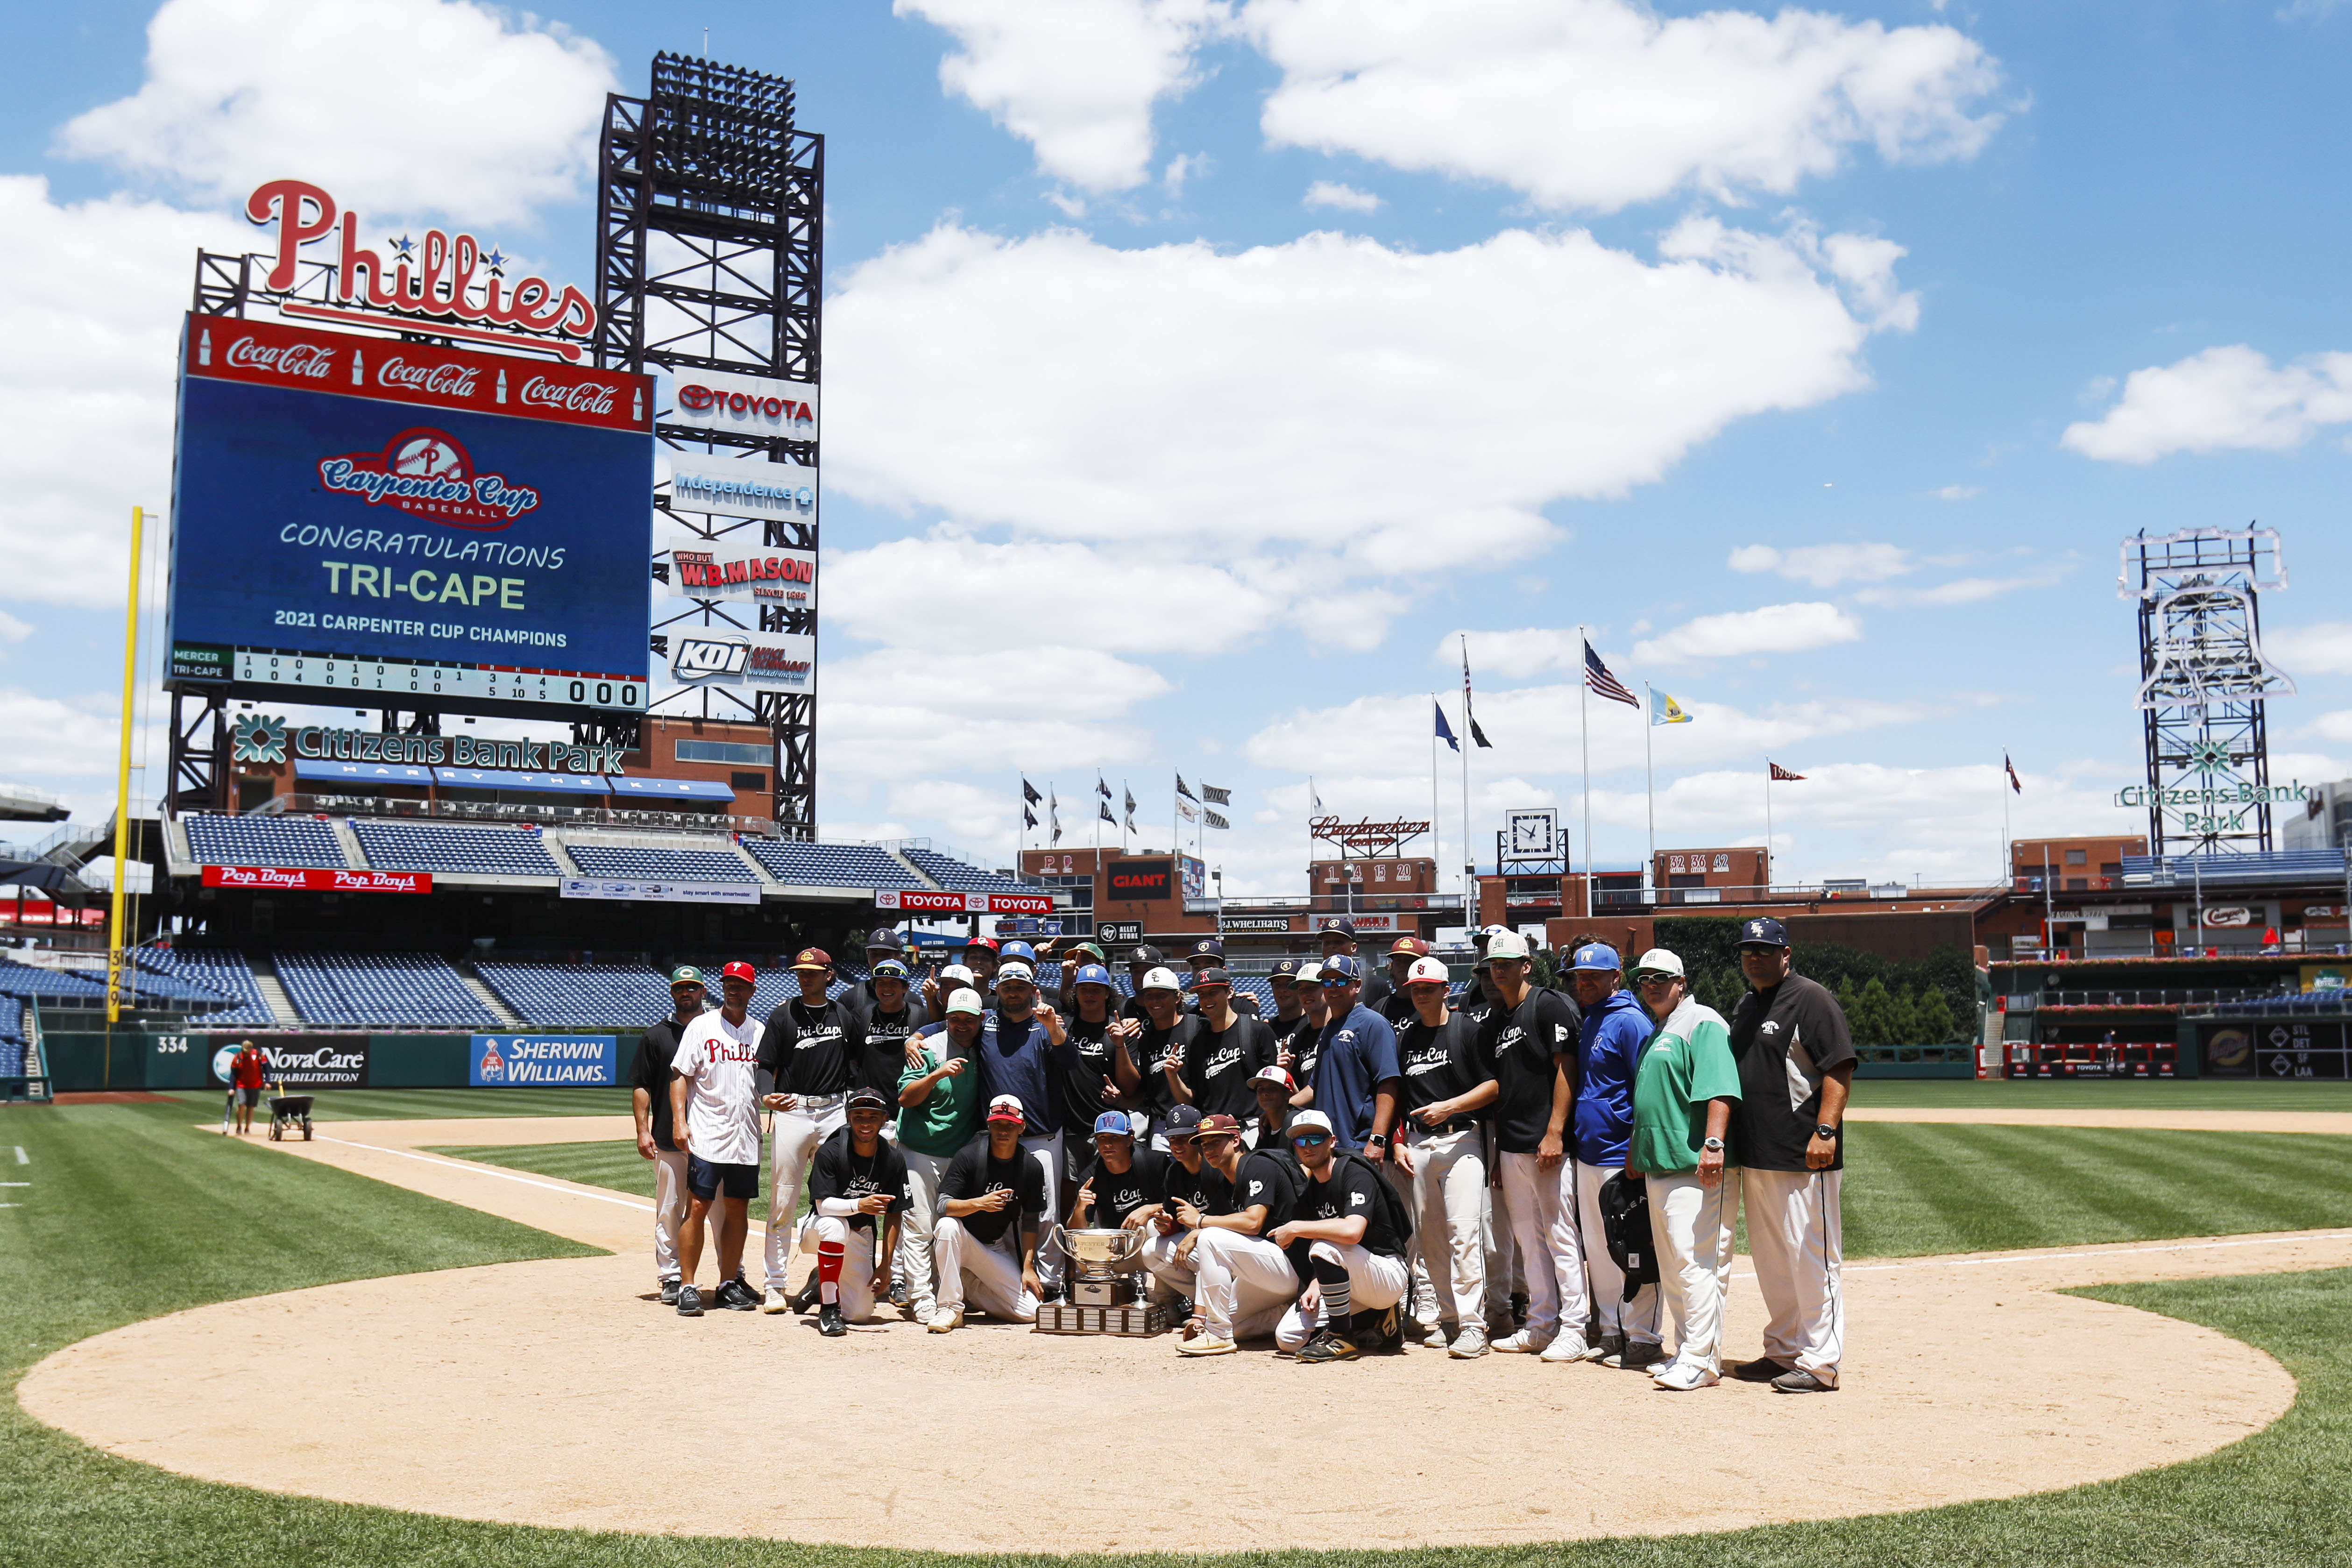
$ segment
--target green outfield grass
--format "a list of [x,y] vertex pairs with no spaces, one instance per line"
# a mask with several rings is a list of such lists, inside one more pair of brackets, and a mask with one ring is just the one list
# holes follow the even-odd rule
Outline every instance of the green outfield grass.
[[2007,1080],[1862,1079],[1854,1084],[1853,1100],[1857,1105],[1910,1109],[1929,1108],[2085,1110],[2093,1109],[2352,1111],[2352,1082],[2202,1079],[2184,1080]]
[[[2132,1568],[2324,1568],[2352,1558],[2352,1269],[2107,1288],[2083,1293],[2213,1327],[2277,1356],[2299,1384],[2295,1405],[2273,1427],[2201,1460],[2067,1492],[1860,1520],[1697,1536],[1400,1552],[1255,1552],[1217,1559],[1235,1565],[1342,1568],[1375,1562],[1412,1568],[1916,1568],[1917,1563]],[[127,1321],[213,1300],[359,1277],[589,1250],[495,1217],[190,1129],[182,1106],[145,1105],[0,1110],[0,1163],[34,1185],[9,1194],[25,1207],[0,1212],[0,1374],[11,1388],[27,1365],[61,1344]],[[619,1568],[1002,1568],[1013,1563],[1182,1561],[964,1556],[568,1531],[466,1522],[205,1484],[105,1455],[32,1422],[11,1399],[0,1403],[0,1535],[9,1560],[35,1563],[383,1568],[415,1563]],[[1802,1426],[1791,1426],[1792,1459],[1802,1453]],[[2218,1183],[2234,1171],[2198,1165]]]
[[[625,1089],[436,1089],[325,1090],[315,1095],[313,1121],[624,1115],[631,1114],[631,1091]],[[223,1100],[222,1092],[190,1091],[173,1095],[216,1119]],[[266,1126],[267,1098],[256,1120]]]
[[[1843,1189],[1848,1258],[1914,1256],[2352,1226],[2352,1139],[2305,1134],[2250,1134],[1856,1122],[1849,1131],[1849,1166]],[[436,1152],[650,1197],[653,1176],[631,1141],[439,1149]]]

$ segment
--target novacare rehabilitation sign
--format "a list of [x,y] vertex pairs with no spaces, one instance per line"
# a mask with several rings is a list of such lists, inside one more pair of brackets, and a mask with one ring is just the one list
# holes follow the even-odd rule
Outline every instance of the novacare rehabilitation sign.
[[469,1082],[472,1087],[612,1087],[617,1084],[617,1036],[472,1036],[469,1058]]

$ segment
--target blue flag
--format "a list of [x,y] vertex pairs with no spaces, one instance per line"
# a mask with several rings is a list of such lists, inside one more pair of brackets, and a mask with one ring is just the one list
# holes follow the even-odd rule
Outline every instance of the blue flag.
[[1436,738],[1443,739],[1450,748],[1459,752],[1460,749],[1459,742],[1451,730],[1442,708],[1433,701],[1435,726],[1434,732]]

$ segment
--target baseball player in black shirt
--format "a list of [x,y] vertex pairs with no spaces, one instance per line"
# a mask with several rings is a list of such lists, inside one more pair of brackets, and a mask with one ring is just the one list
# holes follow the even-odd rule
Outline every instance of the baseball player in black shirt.
[[1438,1306],[1439,1331],[1451,1335],[1450,1355],[1468,1360],[1486,1353],[1485,1247],[1488,1178],[1481,1115],[1499,1096],[1493,1064],[1481,1051],[1475,1026],[1447,1005],[1448,973],[1441,961],[1423,957],[1412,963],[1403,989],[1415,1011],[1399,1033],[1404,1138],[1394,1163],[1409,1184],[1420,1249]]
[[848,1096],[847,1124],[826,1140],[814,1159],[810,1192],[813,1227],[817,1240],[821,1334],[835,1338],[846,1332],[845,1321],[865,1321],[873,1314],[877,1296],[887,1294],[908,1194],[908,1170],[900,1152],[880,1135],[890,1103],[878,1090],[860,1087]]
[[[793,1248],[794,1212],[802,1195],[810,1162],[822,1143],[845,1125],[846,1095],[864,1058],[865,1025],[845,1002],[826,999],[834,968],[826,952],[811,947],[797,953],[792,966],[802,993],[772,1011],[765,1023],[758,1063],[763,1082],[773,1083],[761,1103],[774,1114],[771,1142],[771,1205],[765,1248],[765,1290],[761,1310],[772,1314],[785,1312],[796,1304],[787,1294],[787,1268]],[[814,1275],[798,1305],[803,1311],[815,1300]]]
[[[928,1011],[912,989],[911,974],[902,961],[887,956],[877,963],[866,984],[844,996],[844,1004],[864,996],[865,1006],[854,1008],[864,1029],[864,1040],[853,1072],[860,1082],[870,1085],[896,1084],[906,1067],[907,1040],[932,1020]],[[896,1109],[884,1126],[884,1137],[895,1137]]]
[[1164,1138],[1158,1131],[1180,1100],[1174,1086],[1177,1068],[1201,1027],[1199,1017],[1182,1013],[1178,979],[1172,972],[1163,967],[1148,971],[1130,1006],[1140,1006],[1141,1017],[1124,1017],[1111,1034],[1124,1046],[1139,1074],[1137,1092],[1142,1102],[1139,1109],[1153,1128],[1152,1147],[1165,1149]]
[[1257,1103],[1249,1081],[1259,1068],[1273,1064],[1275,1052],[1272,1030],[1260,1019],[1234,1010],[1231,978],[1221,967],[1200,970],[1192,981],[1199,1005],[1198,1028],[1183,1046],[1172,1089],[1179,1097],[1200,1109],[1203,1115],[1223,1114],[1242,1121],[1255,1117]]
[[1290,1268],[1309,1282],[1275,1328],[1277,1345],[1309,1364],[1356,1358],[1361,1348],[1349,1333],[1354,1313],[1366,1310],[1382,1313],[1378,1337],[1381,1343],[1402,1344],[1397,1307],[1411,1284],[1405,1256],[1409,1236],[1391,1208],[1394,1194],[1375,1167],[1354,1153],[1338,1151],[1328,1117],[1311,1110],[1294,1117],[1289,1132],[1308,1184],[1295,1204],[1296,1217],[1272,1230],[1271,1240],[1287,1252]]
[[1181,1200],[1172,1205],[1174,1220],[1192,1233],[1178,1249],[1180,1259],[1187,1251],[1197,1272],[1196,1323],[1188,1323],[1177,1345],[1180,1354],[1203,1356],[1234,1352],[1237,1339],[1265,1332],[1297,1291],[1298,1280],[1280,1245],[1271,1238],[1290,1217],[1297,1191],[1290,1169],[1271,1152],[1245,1148],[1239,1123],[1230,1115],[1203,1116],[1196,1138],[1205,1168],[1213,1170],[1227,1184],[1229,1209],[1221,1213],[1205,1212]]
[[1034,1323],[1042,1293],[1035,1265],[1041,1220],[1047,1211],[1045,1168],[1020,1147],[1027,1116],[1016,1097],[997,1096],[987,1108],[986,1137],[969,1145],[952,1160],[940,1187],[942,1214],[934,1230],[937,1310],[927,1325],[935,1333],[961,1328],[968,1295],[981,1310],[1000,1320]]
[[1086,1172],[1072,1210],[1075,1226],[1081,1228],[1139,1228],[1163,1200],[1171,1155],[1150,1150],[1137,1151],[1129,1120],[1121,1111],[1110,1110],[1100,1112],[1093,1124],[1094,1158]]
[[[1095,1126],[1103,1113],[1139,1102],[1139,1075],[1110,1010],[1118,997],[1108,971],[1097,963],[1077,965],[1074,981],[1063,990],[1073,1012],[1063,1020],[1071,1052],[1055,1056],[1063,1103],[1063,1126],[1068,1131]],[[1089,1147],[1072,1135],[1065,1139],[1066,1179],[1079,1181],[1089,1163]]]
[[1197,1211],[1218,1212],[1226,1206],[1223,1179],[1204,1163],[1194,1138],[1202,1118],[1196,1108],[1181,1104],[1171,1111],[1162,1131],[1168,1162],[1161,1173],[1162,1184],[1155,1201],[1142,1212],[1151,1226],[1141,1255],[1153,1280],[1153,1300],[1163,1301],[1193,1297],[1197,1271],[1189,1250],[1183,1245],[1190,1233],[1174,1218],[1180,1205],[1188,1205]]
[[1493,1344],[1497,1351],[1538,1354],[1553,1363],[1596,1359],[1601,1352],[1582,1337],[1590,1302],[1573,1190],[1574,1164],[1567,1156],[1567,1126],[1577,1087],[1580,1027],[1565,997],[1532,987],[1527,942],[1514,931],[1491,934],[1486,952],[1499,996],[1478,1032],[1482,1048],[1492,1062],[1501,1092],[1490,1114],[1497,1144],[1502,1202],[1496,1223],[1507,1223],[1525,1261],[1529,1294],[1527,1326]]
[[[1211,970],[1224,971],[1224,951],[1221,940],[1212,938],[1196,941],[1186,959],[1190,973],[1183,1005],[1186,1011],[1196,1014],[1204,1011],[1205,1004],[1199,989],[1201,976]],[[1257,1016],[1260,1011],[1256,999],[1245,992],[1236,993],[1228,985],[1229,1004],[1233,1011],[1252,1017]]]
[[671,975],[672,1016],[650,1026],[640,1037],[630,1077],[638,1153],[656,1164],[655,1246],[659,1297],[664,1304],[676,1305],[680,1286],[677,1232],[688,1213],[687,1154],[677,1150],[672,1135],[671,1068],[682,1029],[705,1011],[705,984],[698,968],[680,965]]

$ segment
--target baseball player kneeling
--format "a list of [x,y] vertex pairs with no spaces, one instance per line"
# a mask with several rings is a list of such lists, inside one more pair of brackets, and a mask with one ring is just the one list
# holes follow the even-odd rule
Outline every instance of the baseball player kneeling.
[[1174,1220],[1191,1233],[1176,1248],[1180,1259],[1188,1254],[1197,1272],[1197,1323],[1188,1323],[1178,1341],[1179,1352],[1192,1356],[1231,1353],[1238,1339],[1265,1333],[1297,1290],[1297,1279],[1279,1245],[1268,1237],[1291,1215],[1297,1190],[1291,1169],[1271,1152],[1246,1150],[1236,1118],[1221,1112],[1202,1118],[1194,1141],[1201,1152],[1203,1170],[1218,1178],[1229,1206],[1224,1212],[1205,1212],[1179,1198],[1172,1203]]
[[942,1214],[934,1229],[937,1309],[926,1326],[933,1332],[948,1332],[961,1326],[968,1296],[979,1309],[1007,1321],[1034,1322],[1042,1293],[1035,1266],[1041,1220],[1047,1211],[1044,1165],[1021,1148],[1027,1118],[1018,1097],[1000,1094],[989,1102],[985,1135],[954,1157],[940,1187]]
[[829,1137],[814,1156],[811,1184],[814,1227],[817,1241],[820,1332],[829,1338],[846,1333],[845,1321],[865,1321],[872,1316],[878,1296],[888,1291],[890,1266],[908,1198],[908,1169],[900,1151],[880,1136],[889,1104],[877,1089],[859,1087],[847,1097],[847,1124]]
[[1270,1239],[1286,1251],[1292,1269],[1308,1284],[1275,1329],[1277,1345],[1308,1364],[1356,1358],[1360,1346],[1348,1335],[1354,1312],[1381,1312],[1380,1340],[1384,1343],[1402,1344],[1397,1306],[1411,1285],[1405,1258],[1410,1231],[1391,1189],[1373,1166],[1357,1154],[1335,1150],[1330,1121],[1320,1111],[1306,1110],[1292,1119],[1288,1133],[1308,1182],[1295,1208],[1297,1217],[1273,1229]]

